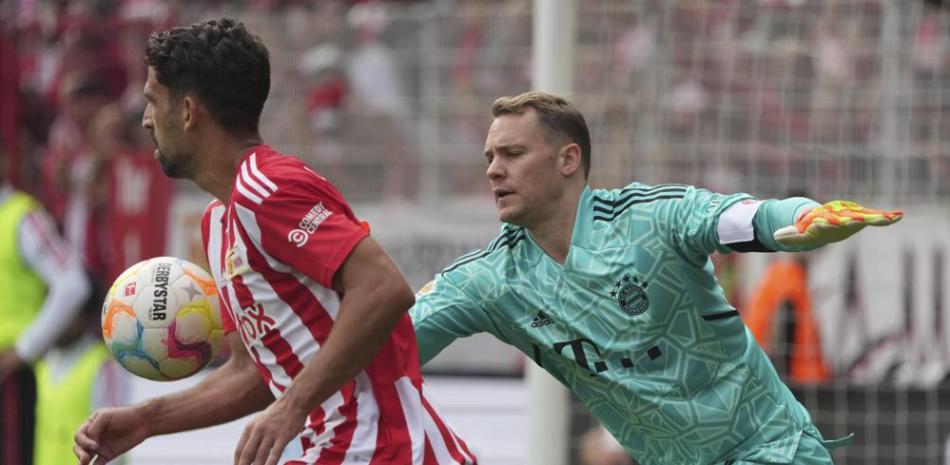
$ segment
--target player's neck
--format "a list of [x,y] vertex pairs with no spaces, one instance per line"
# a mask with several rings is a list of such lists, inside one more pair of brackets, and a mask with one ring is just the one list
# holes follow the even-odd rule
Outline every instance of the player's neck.
[[196,175],[195,181],[198,186],[225,204],[229,203],[239,163],[243,155],[256,146],[263,143],[259,135],[254,135],[243,138],[220,138],[209,145],[200,156],[206,162]]
[[550,213],[545,219],[527,227],[528,231],[533,239],[549,257],[561,264],[565,263],[569,252],[575,221],[581,191],[570,190],[559,200]]

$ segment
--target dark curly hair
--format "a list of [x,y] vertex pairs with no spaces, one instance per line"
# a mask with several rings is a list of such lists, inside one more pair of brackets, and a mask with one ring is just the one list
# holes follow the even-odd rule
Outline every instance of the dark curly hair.
[[260,38],[250,33],[242,23],[229,18],[221,18],[152,33],[147,41],[145,53],[145,63],[154,69],[157,81],[168,88],[173,97],[177,98],[187,93],[193,93],[207,106],[212,117],[229,132],[239,135],[258,132],[260,115],[270,89],[270,74],[269,53]]

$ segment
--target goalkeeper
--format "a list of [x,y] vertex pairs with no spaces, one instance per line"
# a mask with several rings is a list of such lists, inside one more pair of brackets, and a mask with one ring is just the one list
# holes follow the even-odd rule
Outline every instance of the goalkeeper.
[[484,145],[488,178],[503,227],[501,234],[484,249],[461,257],[421,291],[411,312],[424,364],[457,338],[485,331],[522,351],[574,392],[635,459],[644,464],[832,464],[829,449],[849,443],[850,437],[828,441],[815,428],[806,410],[785,386],[719,286],[709,256],[713,252],[804,251],[847,238],[867,225],[884,226],[900,220],[902,213],[866,209],[852,202],[838,201],[822,205],[805,198],[760,201],[746,194],[722,195],[691,186],[633,184],[617,190],[592,189],[586,184],[590,166],[590,139],[584,117],[566,100],[546,93],[534,92],[497,99],[491,108],[494,119]]

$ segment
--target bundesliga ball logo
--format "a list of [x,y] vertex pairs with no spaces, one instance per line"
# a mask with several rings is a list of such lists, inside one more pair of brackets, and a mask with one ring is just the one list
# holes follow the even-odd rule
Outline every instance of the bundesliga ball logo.
[[158,257],[135,264],[120,275],[109,290],[102,309],[102,328],[104,341],[115,359],[127,370],[141,377],[161,381],[176,380],[192,375],[207,365],[217,354],[223,339],[216,286],[212,278],[200,267],[183,259],[168,257]]

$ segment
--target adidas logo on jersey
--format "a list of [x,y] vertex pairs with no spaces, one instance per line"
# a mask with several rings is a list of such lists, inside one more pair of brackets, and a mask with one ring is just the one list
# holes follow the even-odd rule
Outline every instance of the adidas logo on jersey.
[[555,321],[548,316],[542,311],[539,311],[538,313],[531,323],[531,327],[535,328],[539,328],[548,325],[553,324]]

